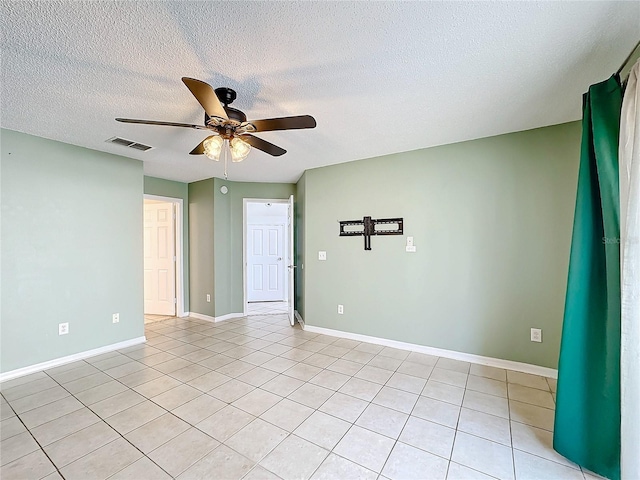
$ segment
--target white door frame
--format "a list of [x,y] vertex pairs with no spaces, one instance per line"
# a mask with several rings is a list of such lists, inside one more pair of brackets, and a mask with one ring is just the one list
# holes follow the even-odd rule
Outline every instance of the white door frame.
[[[248,216],[247,205],[250,203],[266,203],[289,204],[289,198],[281,199],[249,198],[244,198],[243,201],[243,314],[246,316],[248,312],[247,289],[247,265],[248,261],[247,256],[247,248]],[[287,292],[289,291],[289,276],[287,271],[285,269],[285,295],[289,296]],[[289,257],[289,253],[293,251],[293,245],[287,245],[286,255]],[[285,266],[290,264],[293,260],[288,258],[286,263],[285,261]],[[295,300],[288,297],[288,302],[292,302]],[[285,238],[289,234],[285,230]]]
[[186,313],[184,307],[184,280],[182,232],[183,232],[183,220],[182,216],[184,199],[147,194],[143,194],[144,199],[173,203],[173,209],[175,217],[174,227],[175,251],[175,258],[176,256],[175,267],[176,317],[185,317]]

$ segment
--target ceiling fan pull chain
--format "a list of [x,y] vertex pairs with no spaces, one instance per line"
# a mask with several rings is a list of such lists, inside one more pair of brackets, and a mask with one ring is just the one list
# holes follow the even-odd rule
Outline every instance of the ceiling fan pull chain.
[[228,148],[224,148],[224,176],[225,180],[228,180],[227,168],[228,164],[228,151],[229,149],[228,140],[225,140],[226,146]]

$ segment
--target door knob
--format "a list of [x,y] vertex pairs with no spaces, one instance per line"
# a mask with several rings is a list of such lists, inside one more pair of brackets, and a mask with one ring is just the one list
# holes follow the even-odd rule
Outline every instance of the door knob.
[[282,259],[282,257],[278,257],[278,259],[276,260],[281,261]]

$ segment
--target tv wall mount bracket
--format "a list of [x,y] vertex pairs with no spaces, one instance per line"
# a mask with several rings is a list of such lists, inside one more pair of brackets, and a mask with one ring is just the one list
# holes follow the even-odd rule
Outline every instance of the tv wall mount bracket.
[[366,216],[361,220],[356,220],[340,221],[340,231],[339,236],[364,236],[364,250],[371,250],[371,236],[378,235],[403,235],[403,218],[372,219],[370,216]]

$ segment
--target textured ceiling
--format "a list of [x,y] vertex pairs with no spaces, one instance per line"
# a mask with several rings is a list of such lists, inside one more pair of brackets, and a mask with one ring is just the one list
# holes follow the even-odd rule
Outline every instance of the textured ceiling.
[[[201,124],[204,112],[179,79],[188,76],[237,90],[239,96],[233,106],[244,111],[250,119],[309,114],[317,118],[317,129],[257,134],[289,151],[277,159],[254,149],[244,163],[229,165],[230,181],[295,182],[305,169],[566,122],[580,118],[581,96],[590,84],[606,79],[618,68],[640,36],[640,2],[194,2],[188,1],[166,2],[33,2],[0,0],[0,18],[2,58],[1,127],[143,160],[145,174],[185,182],[223,175],[222,165],[187,153],[207,135],[201,131],[168,127],[119,124],[115,116]],[[144,153],[104,142],[115,135],[155,147]]]

